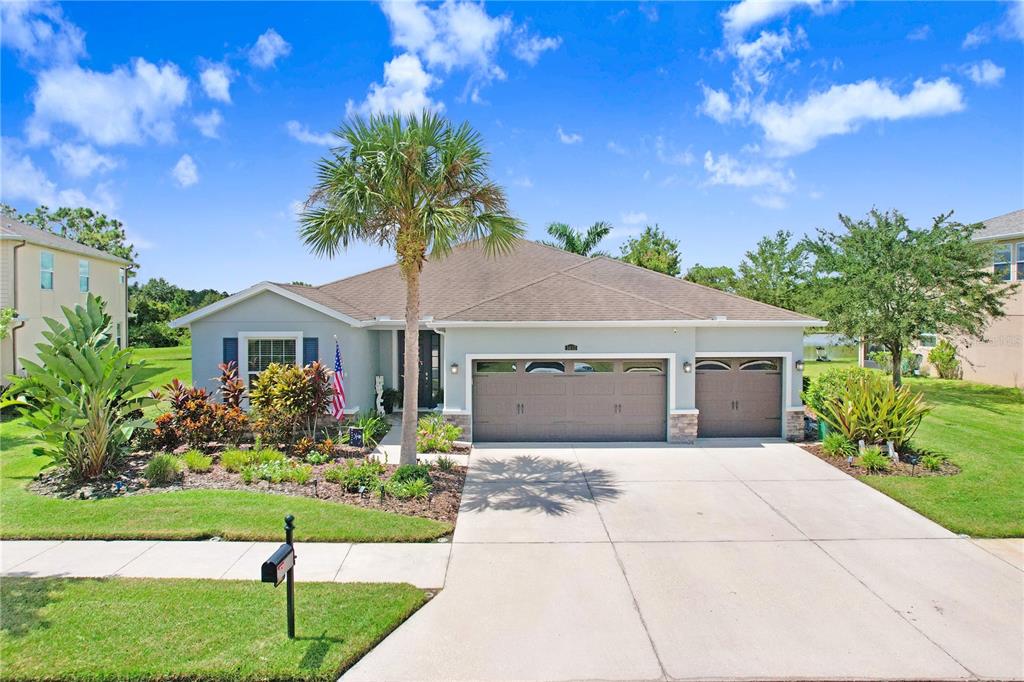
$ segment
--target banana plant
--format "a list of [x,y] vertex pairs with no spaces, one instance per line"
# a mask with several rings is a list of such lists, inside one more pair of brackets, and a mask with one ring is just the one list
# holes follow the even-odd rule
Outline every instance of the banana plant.
[[107,471],[127,447],[135,431],[141,428],[152,428],[152,422],[142,416],[142,408],[157,402],[151,397],[143,395],[145,362],[134,362],[132,350],[118,348],[109,331],[111,322],[102,299],[90,294],[84,306],[63,309],[66,325],[45,317],[48,330],[43,332],[45,341],[36,345],[39,363],[21,358],[27,376],[12,377],[13,383],[7,395],[15,396],[3,402],[3,406],[14,405],[25,418],[26,422],[38,432],[41,444],[35,452],[49,457],[59,465],[66,466],[72,475],[80,479],[94,478]]

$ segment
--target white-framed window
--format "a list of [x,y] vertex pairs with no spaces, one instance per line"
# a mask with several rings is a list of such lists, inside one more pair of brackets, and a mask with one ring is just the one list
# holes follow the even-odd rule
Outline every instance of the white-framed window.
[[993,265],[994,271],[998,278],[1007,281],[1011,280],[1011,267],[1012,249],[1010,244],[997,245],[993,253]]
[[79,260],[79,276],[80,292],[85,293],[90,291],[90,263],[86,260]]
[[40,288],[44,290],[53,290],[54,286],[54,257],[53,253],[43,251],[40,254]]
[[1016,279],[1019,281],[1024,281],[1024,242],[1018,242],[1016,245]]
[[252,380],[272,363],[285,364],[300,364],[300,355],[302,351],[302,333],[245,333],[239,334],[239,342],[240,366],[244,371],[243,375],[247,383],[251,384]]

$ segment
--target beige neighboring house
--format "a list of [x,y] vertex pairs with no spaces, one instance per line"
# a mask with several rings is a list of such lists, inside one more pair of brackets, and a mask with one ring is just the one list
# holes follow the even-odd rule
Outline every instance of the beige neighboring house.
[[[994,319],[985,332],[983,341],[954,342],[960,350],[963,378],[967,380],[998,385],[1024,388],[1024,287],[1019,286],[1004,303],[1005,317]],[[1004,281],[1024,284],[1024,209],[983,221],[984,228],[975,233],[975,241],[991,243],[993,249],[993,269]],[[926,359],[930,346],[917,349]],[[934,373],[926,362],[922,369]]]
[[99,296],[107,303],[107,310],[113,319],[112,333],[123,348],[127,341],[127,271],[133,264],[129,261],[4,216],[0,221],[0,308],[12,308],[18,313],[0,347],[0,383],[7,383],[6,376],[22,373],[20,357],[35,358],[35,344],[43,340],[42,332],[47,328],[42,318],[63,319],[62,306],[72,307],[85,302],[89,292]]

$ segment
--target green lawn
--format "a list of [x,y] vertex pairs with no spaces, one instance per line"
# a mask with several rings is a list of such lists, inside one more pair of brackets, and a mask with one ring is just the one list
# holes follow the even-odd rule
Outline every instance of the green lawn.
[[[96,500],[65,500],[33,494],[24,488],[49,462],[33,454],[32,432],[19,418],[0,423],[0,537],[7,539],[201,539],[216,536],[236,540],[279,540],[284,514],[296,515],[296,539],[306,541],[371,542],[431,541],[452,531],[450,524],[307,498],[244,491],[190,490]],[[160,386],[176,376],[184,381],[190,379],[189,347],[138,350],[140,355],[153,362],[152,385]]]
[[408,584],[355,584],[299,583],[296,587],[296,639],[288,640],[285,631],[284,587],[241,581],[5,578],[0,585],[4,607],[0,619],[0,650],[4,679],[74,680],[333,680],[427,601],[425,592]]
[[955,532],[978,537],[1024,537],[1024,392],[1014,389],[967,382],[913,377],[905,382],[914,390],[922,392],[933,410],[924,420],[912,443],[917,447],[943,454],[963,469],[958,475],[946,477],[866,477],[862,480]]

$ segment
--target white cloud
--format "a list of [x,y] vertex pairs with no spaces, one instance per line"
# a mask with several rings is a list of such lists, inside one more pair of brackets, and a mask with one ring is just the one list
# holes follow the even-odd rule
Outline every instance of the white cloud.
[[998,24],[983,24],[970,31],[965,37],[961,46],[965,49],[970,49],[997,39],[1024,41],[1024,3],[1020,0],[1010,1],[1007,11]]
[[232,78],[234,74],[230,68],[222,64],[215,64],[205,67],[200,74],[200,81],[203,89],[207,96],[215,100],[231,104],[230,87]]
[[656,2],[641,2],[638,6],[639,11],[652,23],[660,20],[659,11]]
[[786,173],[774,166],[750,164],[745,164],[727,154],[721,154],[716,160],[711,151],[706,151],[704,158],[704,167],[709,175],[707,182],[711,185],[726,185],[744,188],[765,187],[773,189],[779,192],[790,192],[793,188],[793,172]]
[[78,188],[69,188],[61,189],[27,156],[16,142],[9,138],[3,138],[0,150],[0,175],[3,179],[1,190],[4,201],[25,200],[52,208],[61,207],[90,207],[108,214],[113,213],[116,207],[116,202],[105,184],[97,185],[92,195],[88,195]]
[[606,146],[608,150],[618,155],[624,156],[628,154],[628,150],[617,142],[613,140],[609,140]]
[[78,145],[70,143],[62,143],[51,149],[51,153],[60,165],[73,177],[82,178],[87,177],[96,172],[105,172],[115,169],[119,164],[116,158],[99,153],[91,144]]
[[772,103],[759,106],[752,111],[751,118],[762,128],[773,153],[780,156],[797,154],[814,148],[821,139],[829,136],[846,134],[856,131],[864,122],[944,115],[960,111],[965,107],[960,87],[944,78],[929,82],[918,79],[909,93],[902,95],[886,85],[870,79],[856,83],[833,86],[826,91],[813,93],[802,102],[786,104]]
[[734,38],[743,35],[749,30],[755,27],[785,16],[794,9],[800,7],[807,7],[816,13],[821,14],[839,8],[842,4],[837,0],[742,0],[722,12],[723,26],[726,35]]
[[649,219],[645,212],[626,212],[621,215],[621,223],[628,225],[636,225],[644,223]]
[[447,0],[435,9],[419,1],[389,0],[381,5],[391,27],[393,44],[420,56],[430,68],[439,67],[449,71],[456,67],[474,66],[489,72],[501,37],[512,29],[512,21],[508,16],[490,17],[481,4],[466,0]]
[[583,136],[578,133],[566,133],[560,125],[557,129],[558,140],[564,144],[571,145],[581,143],[583,140]]
[[991,87],[999,84],[1005,75],[1006,70],[987,59],[980,62],[964,65],[961,70],[971,81],[978,85],[987,86]]
[[688,166],[694,162],[694,157],[689,148],[681,152],[677,151],[666,142],[662,136],[655,137],[655,149],[658,160],[665,164]]
[[926,24],[913,28],[907,35],[907,40],[914,41],[924,41],[931,37],[932,31],[931,26]]
[[275,66],[276,60],[291,53],[291,45],[273,28],[268,28],[263,34],[259,36],[255,44],[248,52],[248,60],[255,68],[266,69]]
[[139,144],[149,137],[163,143],[174,139],[174,115],[187,100],[188,81],[173,62],[159,66],[137,57],[130,66],[120,66],[109,72],[97,72],[75,65],[45,70],[38,75],[37,86],[32,95],[34,110],[28,122],[28,136],[31,143],[49,142],[52,127],[62,124],[70,127],[86,138],[100,145],[128,143]]
[[529,35],[525,28],[521,27],[515,31],[514,42],[512,46],[512,52],[515,57],[531,65],[535,65],[544,52],[559,48],[563,42],[561,37],[552,37]]
[[523,188],[532,188],[534,184],[531,178],[524,175],[512,179],[511,184]]
[[196,184],[199,180],[198,169],[192,157],[188,154],[184,154],[173,167],[171,172],[172,176],[179,187],[186,188]]
[[435,77],[425,71],[418,57],[411,54],[401,54],[385,64],[383,83],[372,83],[365,101],[358,105],[349,100],[346,106],[347,114],[351,115],[355,113],[366,115],[394,112],[404,114],[418,113],[425,109],[443,111],[444,105],[431,99],[427,91],[439,83]]
[[65,18],[59,5],[51,2],[0,2],[0,44],[15,51],[21,59],[39,62],[62,64],[70,63],[86,54],[84,32]]
[[738,117],[739,112],[735,111],[729,96],[725,91],[712,88],[702,84],[701,85],[704,97],[703,103],[699,106],[698,110],[719,123],[724,123]]
[[219,127],[223,122],[223,118],[219,110],[214,109],[205,114],[200,114],[193,117],[192,121],[196,126],[204,137],[216,139],[219,138]]
[[338,141],[334,135],[327,133],[322,134],[313,132],[305,125],[295,120],[289,120],[286,124],[286,130],[291,137],[303,143],[329,147],[337,145]]
[[733,77],[741,88],[749,88],[749,81],[752,80],[762,85],[767,85],[771,80],[772,75],[769,66],[784,59],[786,53],[806,45],[806,35],[803,29],[799,27],[791,34],[788,28],[778,32],[762,31],[757,39],[749,42],[736,41],[729,45],[730,52],[738,59],[739,72]]

